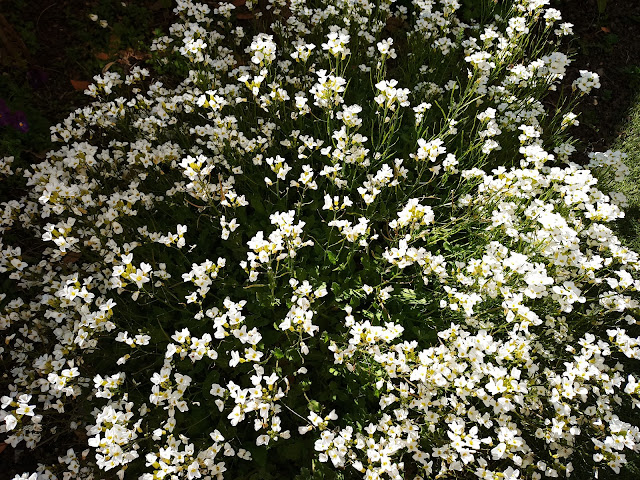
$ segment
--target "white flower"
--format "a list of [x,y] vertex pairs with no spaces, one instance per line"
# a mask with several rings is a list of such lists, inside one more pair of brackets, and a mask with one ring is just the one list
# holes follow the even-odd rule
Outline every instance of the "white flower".
[[581,94],[586,94],[590,93],[593,88],[600,88],[599,75],[593,72],[588,71],[584,70],[580,70],[580,77],[573,82],[572,86],[574,91],[577,89],[580,90]]
[[327,42],[322,44],[323,50],[328,50],[331,55],[341,59],[345,59],[350,54],[350,50],[347,46],[351,37],[345,30],[337,29],[328,34],[327,38]]
[[8,414],[4,417],[5,427],[6,425],[6,430],[9,431],[13,430],[17,425],[17,421],[16,417],[10,414]]
[[397,57],[395,49],[391,48],[393,41],[392,37],[377,43],[377,48],[380,54],[384,57],[389,57],[393,59]]
[[442,145],[444,144],[443,140],[439,139],[435,139],[428,142],[424,139],[420,138],[418,141],[418,150],[415,154],[411,154],[412,158],[416,158],[418,160],[427,160],[433,162],[435,162],[440,155],[446,153],[446,149]]
[[252,54],[251,61],[255,64],[261,67],[270,65],[275,60],[276,46],[275,42],[273,40],[273,36],[268,34],[260,33],[253,38],[251,45],[245,51]]

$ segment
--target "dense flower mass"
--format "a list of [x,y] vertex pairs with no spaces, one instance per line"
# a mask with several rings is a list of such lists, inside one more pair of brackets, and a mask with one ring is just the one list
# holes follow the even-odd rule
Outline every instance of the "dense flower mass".
[[[571,111],[577,99],[600,85],[597,74],[581,70],[579,79],[566,78],[570,58],[556,49],[572,28],[546,0],[483,1],[475,11],[456,0],[284,2],[203,4],[177,0],[175,25],[152,45],[159,82],[143,67],[96,76],[86,93],[95,100],[50,130],[57,147],[38,165],[25,165],[12,156],[0,160],[0,179],[22,178],[25,196],[0,204],[0,271],[10,288],[0,295],[1,355],[5,373],[0,408],[0,433],[7,444],[39,451],[53,439],[63,447],[56,458],[14,478],[49,479],[137,478],[141,480],[291,478],[302,479],[500,479],[585,478],[605,469],[617,472],[640,450],[639,326],[640,257],[615,236],[615,222],[624,216],[625,197],[611,189],[628,171],[620,152],[596,152],[581,160],[566,131],[579,121]],[[564,82],[573,95],[549,110],[541,100]]]

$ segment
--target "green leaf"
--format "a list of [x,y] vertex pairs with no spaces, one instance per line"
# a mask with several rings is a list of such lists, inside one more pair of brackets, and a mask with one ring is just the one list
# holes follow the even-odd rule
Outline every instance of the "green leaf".
[[214,397],[209,393],[213,384],[218,382],[220,378],[220,370],[214,369],[209,372],[202,383],[202,395],[205,400],[205,403],[211,406],[215,405],[215,399],[218,397]]
[[607,0],[597,0],[597,2],[598,10],[599,14],[603,14],[605,12],[607,5]]
[[266,211],[264,207],[264,199],[262,198],[258,195],[253,195],[249,197],[249,204],[254,208],[257,215],[255,216],[259,216],[263,215],[266,216]]
[[267,463],[267,448],[256,447],[258,448],[251,449],[252,459],[260,468],[264,468]]
[[190,437],[198,437],[210,431],[211,421],[210,417],[212,410],[207,407],[198,407],[190,406],[190,408],[187,417],[189,426],[187,432]]

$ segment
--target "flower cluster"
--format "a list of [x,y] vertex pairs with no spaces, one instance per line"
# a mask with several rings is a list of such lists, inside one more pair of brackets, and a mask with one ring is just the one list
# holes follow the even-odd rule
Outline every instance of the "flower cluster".
[[[0,160],[0,174],[20,184],[21,197],[0,204],[0,274],[7,290],[0,295],[0,353],[5,371],[0,409],[0,435],[6,444],[40,450],[47,462],[15,479],[88,480],[109,475],[143,480],[280,478],[415,479],[437,478],[535,480],[560,477],[586,478],[601,469],[619,472],[640,449],[640,429],[634,413],[640,406],[639,352],[640,258],[615,232],[628,201],[614,187],[629,171],[620,152],[578,153],[568,134],[577,121],[571,100],[548,112],[544,96],[564,82],[571,59],[556,48],[571,29],[547,0],[482,1],[484,24],[468,20],[461,1],[224,2],[214,8],[191,0],[176,0],[177,22],[151,46],[155,64],[171,81],[152,81],[152,68],[135,67],[124,76],[113,70],[98,76],[86,92],[92,100],[50,130],[57,147],[35,166],[16,156]],[[599,86],[598,75],[584,71],[574,85],[575,99]]]

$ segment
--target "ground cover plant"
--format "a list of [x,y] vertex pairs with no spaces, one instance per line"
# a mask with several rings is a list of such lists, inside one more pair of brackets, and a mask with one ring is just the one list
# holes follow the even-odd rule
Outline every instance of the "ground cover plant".
[[19,184],[23,197],[2,203],[0,270],[6,279],[0,305],[5,394],[1,399],[0,430],[9,445],[43,450],[52,440],[77,444],[58,459],[16,478],[235,478],[391,478],[585,478],[619,471],[640,446],[640,431],[634,418],[640,386],[637,374],[639,259],[613,232],[627,202],[614,188],[627,172],[621,152],[590,153],[589,168],[580,167],[568,133],[577,101],[599,85],[598,75],[584,70],[551,111],[541,101],[562,82],[570,59],[557,46],[572,29],[545,0],[489,1],[463,6],[457,1],[223,3],[216,7],[179,0],[175,10],[178,21],[151,46],[161,83],[142,67],[99,74],[86,93],[95,100],[52,129],[52,139],[61,145],[32,167],[14,156],[2,159],[3,183]]
[[640,189],[637,182],[640,178],[640,167],[638,159],[640,158],[640,108],[637,103],[629,113],[628,121],[624,132],[619,139],[615,142],[615,146],[627,156],[626,164],[629,169],[629,173],[625,178],[618,188],[622,193],[626,195],[629,201],[627,208],[627,215],[625,222],[627,228],[624,232],[628,237],[629,245],[637,251],[640,246],[640,226],[637,221],[634,221],[640,211]]

